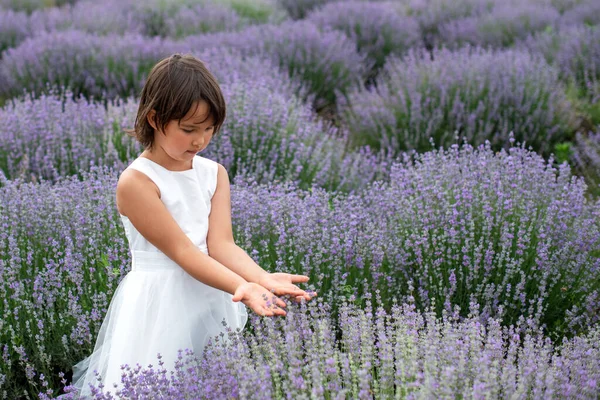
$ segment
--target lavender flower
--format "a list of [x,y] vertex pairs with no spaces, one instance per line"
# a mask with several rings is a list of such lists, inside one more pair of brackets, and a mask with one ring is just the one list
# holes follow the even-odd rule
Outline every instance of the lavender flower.
[[27,24],[28,16],[23,12],[17,12],[10,10],[4,10],[0,7],[0,54],[7,49],[15,46],[26,38],[30,36],[30,33]]
[[190,1],[178,2],[162,2],[152,1],[141,3],[133,3],[130,12],[143,27],[141,32],[146,36],[157,36],[173,38],[179,38],[194,34],[198,34],[207,32],[228,31],[237,30],[247,24],[232,8],[213,2],[195,2]]
[[578,4],[567,11],[561,16],[560,21],[561,24],[570,25],[579,25],[584,24],[590,26],[597,25],[600,20],[600,5],[597,1],[591,0],[582,1]]
[[594,327],[589,334],[561,343],[554,343],[535,330],[521,338],[512,327],[504,328],[496,320],[487,325],[479,323],[476,304],[471,307],[473,315],[463,322],[450,315],[437,319],[433,313],[419,314],[411,303],[392,307],[388,312],[382,308],[364,310],[348,304],[342,305],[339,319],[327,315],[328,305],[310,303],[306,305],[292,305],[286,319],[251,319],[253,333],[239,333],[231,331],[226,338],[216,337],[202,356],[183,351],[175,374],[168,378],[163,368],[130,368],[131,372],[121,382],[125,390],[111,398],[108,390],[98,390],[93,399],[136,398],[146,393],[162,394],[171,398],[259,399],[320,397],[336,399],[355,398],[360,399],[404,397],[409,398],[471,398],[526,397],[531,394],[541,398],[594,398],[599,388],[600,368],[600,328]]
[[398,6],[402,13],[406,15],[415,17],[419,22],[423,36],[423,41],[428,48],[432,48],[435,43],[439,41],[439,27],[450,21],[473,16],[481,15],[489,11],[494,6],[494,1],[482,0],[407,0],[399,3]]
[[377,72],[383,65],[387,56],[391,54],[402,55],[408,48],[421,45],[421,35],[419,25],[413,18],[402,16],[397,12],[395,3],[385,2],[374,3],[357,1],[341,1],[327,4],[316,11],[308,15],[307,19],[313,22],[318,26],[336,29],[342,31],[357,44],[358,51],[365,53],[370,60],[374,60],[373,72]]
[[431,59],[425,52],[411,51],[402,59],[390,59],[377,83],[377,88],[355,90],[350,94],[346,110],[346,121],[353,144],[364,144],[377,148],[389,148],[396,152],[407,149],[427,150],[431,148],[430,137],[437,146],[447,146],[464,136],[471,144],[478,145],[489,139],[494,149],[509,147],[509,133],[514,131],[516,139],[545,154],[551,151],[554,143],[560,142],[569,131],[573,111],[556,72],[541,57],[516,50],[493,51],[476,48],[464,48],[454,52],[445,49],[435,50]]
[[292,19],[301,19],[305,18],[310,11],[328,2],[328,0],[277,0],[278,4],[285,10]]
[[137,35],[117,36],[99,36],[76,31],[65,31],[35,37],[28,39],[15,48],[6,51],[0,64],[0,79],[6,82],[0,89],[0,95],[12,97],[21,94],[23,90],[39,94],[53,87],[63,87],[70,88],[75,96],[82,94],[89,97],[112,99],[118,96],[126,97],[137,93],[141,87],[150,68],[160,59],[177,50],[170,43],[157,39],[148,39]]
[[596,195],[600,195],[600,129],[596,132],[590,132],[585,134],[578,132],[575,137],[574,143],[572,147],[569,161],[573,164],[578,175],[583,176],[590,186],[590,192]]
[[314,105],[318,109],[333,105],[339,97],[343,96],[363,79],[366,71],[370,66],[364,56],[357,53],[355,44],[340,31],[320,31],[316,25],[306,21],[288,22],[279,25],[266,25],[251,27],[237,33],[202,35],[188,37],[181,45],[195,52],[210,47],[225,47],[237,49],[245,55],[260,55],[271,60],[282,69],[288,71],[290,77],[294,78],[304,86],[309,97],[303,96],[308,100],[314,99]]
[[79,0],[75,4],[57,8],[50,8],[37,10],[32,13],[29,19],[29,24],[33,33],[38,35],[54,31],[74,30],[101,35],[116,34],[122,35],[126,33],[143,34],[143,26],[133,13],[130,0],[106,0],[99,2],[88,0]]
[[515,4],[509,3],[496,4],[489,12],[482,15],[467,17],[453,20],[444,24],[439,27],[439,43],[451,47],[460,46],[467,43],[473,45],[499,47],[510,47],[519,39],[524,38],[530,34],[553,26],[560,17],[559,13],[552,6],[541,6],[537,4],[519,2]]
[[[16,11],[24,11],[30,13],[36,10],[48,7],[50,2],[43,0],[0,0],[0,8],[9,9]],[[78,0],[53,0],[51,5],[58,6],[75,3]]]
[[585,99],[592,107],[600,101],[600,27],[572,26],[561,26],[557,31],[546,32],[530,37],[520,45],[530,51],[540,53],[545,57],[548,62],[556,66],[560,73],[560,78],[567,83],[574,86],[577,97]]
[[[314,187],[307,192],[290,183],[261,185],[240,179],[232,186],[232,211],[236,242],[267,270],[306,273],[323,301],[331,308],[322,310],[345,319],[343,300],[365,307],[371,299],[375,306],[392,307],[395,300],[412,303],[419,312],[429,309],[439,317],[450,314],[459,322],[474,314],[481,325],[496,319],[505,326],[515,325],[514,334],[526,334],[529,329],[543,330],[554,340],[583,333],[599,321],[600,287],[594,278],[600,269],[600,225],[600,202],[587,202],[583,181],[571,177],[566,163],[557,170],[535,153],[517,148],[495,154],[489,147],[477,149],[467,146],[417,155],[393,166],[389,184],[379,182],[348,196]],[[22,375],[33,389],[42,375],[52,377],[52,364],[68,369],[72,360],[90,351],[112,293],[129,268],[128,248],[114,203],[118,170],[93,168],[80,179],[74,177],[36,184],[7,180],[0,174],[0,294],[6,302],[0,305],[4,323],[0,326],[0,356],[8,345],[6,361],[0,364],[0,373],[9,382]],[[341,354],[337,366],[332,348],[315,354],[305,363],[325,381],[307,376],[287,383],[287,387],[324,393],[331,387],[368,393],[377,363],[377,349],[367,346],[375,336],[364,329],[373,325],[368,321],[352,319],[349,326],[364,331],[358,342],[351,330],[344,346],[354,353],[351,360]],[[258,363],[270,366],[248,381],[250,385],[270,383],[264,390],[285,390],[281,363],[272,355],[250,352]],[[411,361],[400,368],[407,381],[425,385]],[[453,354],[436,351],[418,356],[426,360],[444,355],[443,365],[457,365]],[[343,370],[357,374],[360,390],[345,383],[352,377]],[[219,390],[237,387],[243,397],[253,386],[223,385]],[[455,379],[475,379],[471,372],[465,371]],[[391,379],[388,360],[387,385],[399,378]],[[460,357],[481,353],[475,348]],[[438,390],[438,382],[427,389]],[[507,378],[509,383],[523,381]],[[247,362],[248,371],[256,370]],[[409,330],[411,324],[399,324]],[[442,338],[431,338],[433,344]]]
[[[271,74],[263,75],[271,66],[257,58],[239,58],[219,52],[205,52],[200,57],[224,79],[222,87],[228,106],[228,115],[221,133],[205,151],[204,156],[222,163],[228,170],[233,182],[238,175],[248,175],[260,183],[290,180],[307,189],[314,185],[348,191],[365,186],[375,178],[384,178],[389,175],[389,157],[385,154],[374,154],[366,149],[355,152],[347,152],[345,135],[328,126],[294,96],[294,87],[285,75],[272,68]],[[4,122],[0,131],[0,168],[9,179],[21,178],[26,181],[56,181],[65,176],[78,175],[96,165],[122,169],[143,150],[137,142],[124,134],[124,129],[132,127],[138,104],[132,99],[110,102],[104,106],[81,98],[73,100],[68,92],[64,96],[58,95],[43,95],[39,98],[19,100],[0,109],[0,118]]]
[[0,132],[0,168],[9,179],[21,178],[26,181],[57,181],[62,177],[79,174],[83,171],[89,171],[92,166],[99,165],[122,168],[141,151],[140,145],[125,135],[123,130],[132,126],[137,110],[137,104],[132,100],[110,103],[105,107],[101,104],[90,102],[82,98],[71,100],[71,94],[66,92],[67,99],[57,95],[43,95],[38,99],[25,99],[6,106],[0,110],[0,118],[3,122]]

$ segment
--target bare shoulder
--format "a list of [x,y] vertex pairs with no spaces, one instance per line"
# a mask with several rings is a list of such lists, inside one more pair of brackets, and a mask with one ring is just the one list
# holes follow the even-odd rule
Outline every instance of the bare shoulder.
[[224,166],[221,164],[217,162],[217,187],[220,179],[222,180],[225,179],[229,182],[229,178],[228,173]]
[[156,185],[148,176],[141,172],[131,168],[122,172],[117,183],[116,192],[116,201],[119,212],[123,215],[128,216],[128,212],[130,208],[135,207],[135,204],[141,199],[150,196],[160,198],[160,191]]
[[222,201],[222,195],[225,194],[228,198],[230,189],[230,182],[227,170],[225,168],[221,163],[217,163],[217,180],[216,184],[215,191],[211,200],[214,202],[217,201]]

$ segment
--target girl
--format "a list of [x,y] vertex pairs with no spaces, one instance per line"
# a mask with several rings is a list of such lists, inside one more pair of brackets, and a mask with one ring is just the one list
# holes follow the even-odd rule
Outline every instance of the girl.
[[151,71],[142,91],[134,129],[128,133],[136,138],[146,150],[121,173],[116,190],[116,204],[124,226],[132,257],[132,269],[117,287],[102,325],[92,355],[74,366],[73,384],[83,395],[90,394],[89,383],[98,384],[94,371],[98,372],[107,391],[120,383],[121,365],[155,365],[160,352],[166,370],[173,370],[179,349],[190,349],[200,357],[209,338],[225,331],[224,323],[233,329],[245,327],[248,317],[245,305],[261,316],[286,316],[284,300],[275,296],[269,301],[270,295],[289,296],[297,301],[310,300],[316,293],[307,293],[294,284],[308,281],[308,276],[279,273],[268,273],[260,267],[234,242],[231,225],[230,184],[227,172],[222,165],[198,155],[219,131],[225,118],[226,108],[222,93],[216,80],[201,61],[191,56],[176,54],[160,61]]

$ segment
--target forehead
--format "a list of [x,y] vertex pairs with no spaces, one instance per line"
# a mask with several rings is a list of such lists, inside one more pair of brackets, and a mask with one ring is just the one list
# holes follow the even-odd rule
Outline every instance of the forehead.
[[207,122],[212,124],[214,119],[211,112],[209,104],[205,100],[201,100],[194,103],[188,112],[180,121],[190,124],[201,124]]

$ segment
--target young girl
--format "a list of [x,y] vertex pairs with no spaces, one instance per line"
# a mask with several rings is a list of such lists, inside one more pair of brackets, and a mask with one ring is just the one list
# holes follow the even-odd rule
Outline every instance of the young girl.
[[224,324],[233,329],[243,328],[248,318],[245,305],[261,316],[285,315],[285,302],[277,296],[288,295],[296,301],[310,300],[315,293],[307,293],[294,284],[309,281],[307,276],[282,273],[268,273],[260,267],[234,242],[231,223],[230,184],[227,172],[222,165],[196,154],[206,148],[222,126],[226,113],[226,106],[217,81],[201,61],[191,56],[177,54],[160,61],[150,72],[142,92],[134,130],[129,133],[137,138],[146,150],[121,173],[116,190],[116,203],[124,226],[132,257],[132,269],[117,287],[102,325],[92,355],[74,366],[73,384],[81,395],[90,395],[89,384],[99,384],[93,371],[98,371],[105,389],[115,391],[113,384],[120,384],[123,364],[146,367],[150,364],[157,368],[157,353],[161,354],[165,369],[173,371],[179,350],[191,349],[199,357],[210,338],[226,331]]

